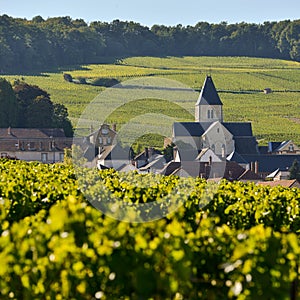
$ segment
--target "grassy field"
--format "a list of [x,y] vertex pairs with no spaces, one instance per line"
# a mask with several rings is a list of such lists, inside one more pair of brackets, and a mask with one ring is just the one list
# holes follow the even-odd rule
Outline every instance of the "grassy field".
[[[68,71],[74,78],[82,77],[87,79],[104,78],[115,78],[123,82],[133,78],[160,77],[177,81],[191,88],[200,90],[206,75],[211,74],[222,101],[225,121],[252,121],[254,133],[263,145],[269,140],[277,141],[291,139],[300,145],[300,63],[289,61],[258,58],[234,57],[168,57],[164,58],[144,57],[133,57],[117,61],[113,64],[93,65],[81,66],[78,70]],[[105,88],[95,86],[69,83],[63,80],[62,72],[58,73],[47,73],[40,76],[22,76],[28,83],[37,85],[49,92],[53,101],[65,104],[68,109],[72,121],[75,125],[85,107]],[[176,117],[180,120],[193,121],[194,99],[180,104],[193,115],[181,111],[178,107],[173,107],[168,103],[152,99],[151,101],[141,99],[132,103],[128,103],[110,115],[108,121],[116,123],[120,125],[128,122],[133,118],[147,112]],[[135,125],[150,125],[148,120],[139,117]],[[265,88],[271,88],[273,93],[266,95],[261,91]],[[18,76],[4,76],[11,80],[22,77]],[[109,98],[105,106],[110,107]]]

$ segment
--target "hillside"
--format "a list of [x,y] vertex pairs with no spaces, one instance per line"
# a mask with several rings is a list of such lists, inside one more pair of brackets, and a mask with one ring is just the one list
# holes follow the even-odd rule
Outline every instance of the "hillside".
[[[75,78],[85,78],[88,82],[100,78],[115,78],[122,82],[135,78],[144,78],[149,75],[153,78],[163,78],[177,81],[199,91],[207,73],[212,75],[217,89],[224,104],[224,115],[225,121],[252,121],[254,133],[263,144],[270,140],[277,141],[292,139],[300,145],[300,108],[299,104],[300,88],[300,63],[285,60],[241,57],[168,57],[164,58],[146,57],[132,57],[123,60],[119,60],[114,64],[86,65],[63,71],[70,74]],[[68,109],[74,125],[85,108],[105,88],[98,86],[94,86],[86,84],[75,84],[67,82],[63,79],[62,71],[54,73],[45,73],[35,76],[21,76],[30,84],[35,84],[49,92],[53,101],[64,104]],[[107,121],[116,123],[120,125],[126,123],[132,118],[147,112],[159,113],[172,116],[184,120],[192,120],[194,111],[194,101],[187,101],[180,104],[191,114],[187,114],[163,102],[157,103],[157,100],[145,101],[141,100],[142,106],[134,102],[121,109],[117,110]],[[266,95],[261,91],[265,88],[271,88],[273,92]],[[20,76],[4,76],[12,80],[22,77]],[[157,138],[154,143],[162,145]]]
[[73,19],[69,17],[55,17],[45,20],[38,15],[31,20],[10,17],[3,14],[0,18],[0,73],[7,73],[32,72],[60,67],[69,65],[99,63],[108,62],[117,57],[121,58],[135,56],[156,56],[160,57],[171,56],[244,56],[278,58],[300,60],[300,46],[299,42],[300,24],[299,20],[292,21],[288,20],[277,22],[265,22],[261,24],[249,24],[245,23],[231,24],[224,22],[217,24],[210,24],[206,22],[199,22],[193,26],[183,26],[179,24],[175,26],[154,25],[150,28],[134,22],[115,20],[110,23],[96,21],[88,24],[82,19]]

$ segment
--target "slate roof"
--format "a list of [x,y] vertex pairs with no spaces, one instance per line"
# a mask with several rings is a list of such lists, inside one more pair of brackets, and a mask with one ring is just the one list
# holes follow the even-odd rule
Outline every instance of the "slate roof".
[[300,162],[300,155],[242,155],[243,159],[247,161],[249,163],[257,161],[258,162],[258,166],[259,172],[270,173],[274,171],[276,169],[278,169],[282,171],[287,171],[292,165],[295,159],[299,162]]
[[237,163],[229,161],[219,162],[214,162],[210,165],[206,163],[200,162],[193,162],[183,162],[172,174],[184,177],[189,177],[187,176],[196,177],[202,177],[207,179],[212,178],[224,178],[228,180],[236,180],[241,177],[242,177],[246,170]]
[[227,160],[230,161],[234,161],[240,164],[248,164],[248,163],[240,154],[235,151],[233,151],[229,156],[228,154]]
[[283,142],[268,142],[268,151],[270,152],[274,152],[276,148],[277,149],[282,143]]
[[204,82],[204,84],[202,88],[197,102],[196,105],[223,105],[220,99],[212,79],[211,76],[207,76]]
[[221,124],[229,131],[230,131],[233,136],[253,136],[252,128],[252,124],[249,122],[225,122]]
[[106,146],[103,152],[100,153],[100,159],[103,160],[123,160],[128,162],[130,160],[129,157],[130,155],[129,150],[124,149],[119,146],[119,144],[114,145]]
[[179,167],[180,169],[181,163],[179,162],[170,161],[160,172],[160,174],[167,175],[165,176],[173,174],[173,172],[177,170]]
[[[186,136],[190,136],[199,137],[213,124],[210,122],[175,122],[173,125],[173,133],[175,137]],[[223,122],[225,123],[221,123],[232,135],[236,137],[240,137],[253,136],[252,130],[252,126],[250,122]]]
[[173,125],[173,132],[175,137],[192,136],[196,137],[200,137],[209,127],[212,123],[208,122],[200,122],[202,123],[196,122],[175,122]]
[[248,137],[234,137],[235,145],[235,151],[241,155],[246,154],[256,155],[259,154],[259,153],[256,140],[254,136],[250,136]]

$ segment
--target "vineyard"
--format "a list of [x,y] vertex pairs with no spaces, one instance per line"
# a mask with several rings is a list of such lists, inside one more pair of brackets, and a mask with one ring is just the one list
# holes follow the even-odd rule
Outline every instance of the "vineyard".
[[[178,177],[165,177],[152,174],[140,175],[133,173],[124,174],[113,171],[77,170],[73,167],[65,164],[48,165],[2,160],[0,164],[0,262],[0,299],[185,299],[296,299],[300,297],[299,277],[300,247],[299,241],[300,229],[300,193],[298,189],[273,188],[247,183],[222,181],[219,185],[212,187],[201,179],[187,179],[191,187],[190,192],[180,197],[181,208],[156,221],[140,223],[119,221],[104,214],[90,204],[101,207],[107,192],[119,199],[120,214],[123,206],[135,207],[128,219],[140,216],[139,206],[133,204],[158,203],[161,208],[166,197],[172,202],[178,202],[177,189],[181,183]],[[83,172],[85,180],[84,187],[78,178],[78,172]]]
[[[116,61],[115,64],[90,65],[73,67],[68,70],[61,70],[57,73],[47,73],[34,76],[4,76],[10,80],[24,78],[28,83],[37,85],[49,92],[53,101],[62,103],[68,108],[71,119],[75,125],[82,112],[91,101],[105,89],[103,87],[86,84],[75,84],[64,81],[62,73],[69,73],[74,78],[83,78],[88,81],[100,78],[114,78],[122,82],[135,78],[160,77],[177,81],[195,89],[200,89],[207,74],[211,74],[218,90],[223,103],[225,121],[252,121],[254,133],[258,138],[261,144],[266,144],[269,140],[278,141],[292,139],[300,145],[300,114],[299,97],[300,89],[299,85],[300,75],[299,70],[300,64],[296,62],[274,59],[238,57],[167,57],[163,58],[147,57],[132,57]],[[140,107],[144,108],[143,113],[152,112],[157,108],[157,104],[144,101],[143,105],[129,105],[127,109],[121,108],[115,112],[107,122],[114,122],[120,125],[128,123],[128,116],[137,116],[141,114]],[[182,121],[191,121],[193,117],[194,101],[188,101],[183,105],[186,110],[191,112],[191,116],[183,116],[181,111],[175,116]],[[160,114],[167,115],[171,106],[161,104]],[[271,88],[273,93],[266,95],[261,92],[265,88]]]

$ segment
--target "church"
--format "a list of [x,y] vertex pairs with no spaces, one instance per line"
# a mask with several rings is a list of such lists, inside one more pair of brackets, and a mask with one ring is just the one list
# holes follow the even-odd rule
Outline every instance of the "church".
[[295,160],[300,161],[300,148],[291,141],[277,142],[269,142],[267,146],[259,146],[255,137],[252,131],[252,126],[250,122],[224,122],[223,115],[223,105],[214,84],[211,76],[206,76],[205,80],[198,99],[195,105],[195,122],[178,122],[173,124],[172,141],[176,146],[174,153],[174,161],[189,169],[188,174],[195,173],[196,177],[202,163],[210,166],[223,164],[223,168],[227,168],[229,162],[236,164],[259,175],[261,178],[265,178],[269,175],[275,172],[279,172],[288,174],[289,169]]
[[[180,122],[173,124],[173,143],[177,145],[190,145],[189,151],[195,150],[200,151],[204,149],[211,149],[219,158],[224,160],[230,155],[258,155],[259,153],[257,141],[252,132],[252,127],[250,122],[223,122],[223,104],[221,101],[214,84],[211,76],[207,76],[198,99],[195,105],[195,122]],[[182,146],[178,146],[180,153],[180,148],[184,148],[185,151],[187,147]]]

